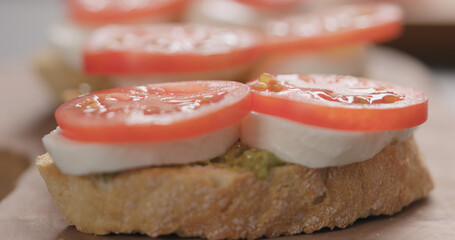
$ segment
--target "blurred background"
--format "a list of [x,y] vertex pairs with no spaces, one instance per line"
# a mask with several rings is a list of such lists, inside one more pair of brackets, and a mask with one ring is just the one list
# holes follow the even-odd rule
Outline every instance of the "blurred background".
[[[398,47],[423,61],[431,66],[440,67],[455,67],[455,18],[455,1],[451,0],[396,0],[392,2],[402,5],[405,11],[405,21],[406,25],[404,35],[399,39],[387,45]],[[0,36],[0,63],[19,61],[30,58],[37,50],[46,46],[48,42],[47,37],[49,26],[53,23],[65,19],[65,14],[63,6],[64,0],[0,0],[0,24],[2,32]],[[328,6],[354,2],[367,2],[368,0],[303,0],[309,9],[316,9]]]
[[47,37],[46,32],[51,23],[63,19],[64,13],[63,11],[62,0],[42,0],[38,1],[30,0],[0,0],[0,25],[3,32],[0,37],[0,59],[2,64],[16,61],[23,61],[30,58],[37,50],[47,45]]
[[[0,0],[0,81],[2,85],[0,89],[1,116],[0,121],[0,155],[23,160],[24,164],[18,166],[17,171],[9,171],[10,179],[18,176],[22,169],[25,169],[31,159],[38,154],[42,153],[43,149],[39,140],[43,135],[56,125],[51,114],[58,104],[49,87],[44,84],[36,73],[35,58],[41,52],[49,48],[49,36],[50,26],[67,19],[64,9],[64,0]],[[371,65],[381,65],[381,69],[372,68],[372,71],[379,71],[378,75],[385,77],[399,78],[404,74],[410,84],[417,88],[423,89],[437,96],[446,110],[455,113],[455,0],[396,0],[404,9],[405,17],[404,21],[405,27],[401,37],[383,44],[372,55]],[[302,12],[309,12],[340,4],[355,2],[368,2],[356,0],[302,0]],[[206,16],[196,10],[190,17],[197,21],[206,21]],[[229,11],[221,11],[218,17],[229,16]],[[0,169],[7,169],[5,162],[0,161]],[[12,190],[10,185],[4,192]]]

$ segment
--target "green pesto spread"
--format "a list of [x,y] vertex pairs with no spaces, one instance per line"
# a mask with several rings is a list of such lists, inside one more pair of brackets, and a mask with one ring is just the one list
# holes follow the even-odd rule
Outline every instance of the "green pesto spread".
[[255,173],[256,177],[263,180],[267,177],[269,172],[272,168],[285,165],[286,163],[277,157],[272,153],[267,151],[248,147],[243,144],[239,142],[231,147],[225,154],[219,157],[207,161],[195,163],[197,165],[209,165],[221,167],[229,167],[235,170],[243,170],[252,171]]
[[[195,165],[202,166],[211,166],[223,168],[231,168],[238,171],[250,171],[254,172],[255,176],[259,179],[263,180],[267,177],[271,169],[275,167],[284,166],[286,163],[277,157],[272,153],[267,151],[248,147],[240,142],[236,142],[227,152],[221,156],[206,161],[202,161],[190,164],[190,165],[195,166]],[[109,173],[101,174],[102,179],[107,182],[113,179],[118,173]],[[182,165],[172,166],[175,167],[182,167]]]
[[112,173],[106,173],[102,174],[102,177],[105,182],[107,182],[113,179],[113,178],[118,174],[114,172]]

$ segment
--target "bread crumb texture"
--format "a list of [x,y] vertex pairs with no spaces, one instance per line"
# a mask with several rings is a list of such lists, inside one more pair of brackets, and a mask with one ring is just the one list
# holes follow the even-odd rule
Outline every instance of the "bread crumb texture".
[[252,171],[241,171],[208,165],[204,166],[194,165],[190,166],[145,168],[121,172],[107,179],[101,175],[93,176],[72,176],[61,173],[47,153],[36,159],[36,164],[47,185],[49,191],[66,220],[80,231],[100,235],[111,233],[143,233],[153,237],[173,233],[182,236],[196,236],[212,239],[235,239],[242,238],[253,239],[264,236],[271,237],[304,233],[311,233],[325,227],[334,228],[344,228],[353,223],[359,218],[382,214],[391,215],[418,199],[425,197],[434,186],[429,174],[421,159],[414,139],[403,142],[389,145],[373,158],[363,162],[337,167],[313,169],[294,164],[289,164],[273,168],[266,178],[261,181]]

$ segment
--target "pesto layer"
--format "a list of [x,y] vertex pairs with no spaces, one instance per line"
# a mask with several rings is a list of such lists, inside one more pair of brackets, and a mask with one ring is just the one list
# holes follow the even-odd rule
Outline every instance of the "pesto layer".
[[[286,165],[287,164],[272,153],[267,151],[249,147],[237,141],[224,155],[205,161],[197,162],[189,165],[208,166],[212,166],[222,168],[231,168],[237,171],[252,171],[258,179],[264,180],[273,168]],[[97,178],[101,177],[106,183],[116,177],[119,172],[112,172],[108,173],[91,175],[97,179]],[[181,167],[184,165],[174,165],[173,167]]]
[[255,148],[251,148],[239,142],[231,147],[224,155],[218,157],[207,161],[195,163],[197,165],[210,165],[218,167],[227,167],[232,168],[235,170],[245,170],[254,172],[257,178],[261,179],[265,179],[269,173],[272,168],[285,165],[286,163],[274,155],[273,153]]

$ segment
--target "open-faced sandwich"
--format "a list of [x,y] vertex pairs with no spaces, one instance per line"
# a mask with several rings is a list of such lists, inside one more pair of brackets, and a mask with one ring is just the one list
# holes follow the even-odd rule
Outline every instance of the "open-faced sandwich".
[[83,51],[84,45],[89,35],[96,29],[100,27],[112,24],[148,24],[171,21],[179,21],[189,1],[185,0],[155,0],[151,1],[147,0],[105,0],[101,1],[79,0],[67,0],[62,3],[65,8],[65,18],[62,22],[57,22],[51,25],[48,34],[48,40],[50,44],[50,48],[39,53],[35,58],[34,64],[36,69],[41,76],[48,84],[54,92],[59,101],[68,100],[79,95],[79,94],[111,87],[105,77],[99,75],[95,76],[86,75],[83,69]]
[[[162,82],[189,80],[203,80],[212,79],[246,81],[250,70],[262,54],[262,35],[248,29],[232,27],[217,27],[205,25],[169,23],[143,25],[111,25],[97,29],[87,38],[83,50],[79,49],[74,54],[82,54],[82,76],[77,76],[84,82],[73,87],[71,76],[56,74],[61,77],[56,84],[62,86],[76,97],[88,89],[128,86]],[[92,80],[84,81],[88,77]],[[84,90],[79,88],[85,86]]]
[[248,84],[226,81],[196,81],[154,84],[105,90],[84,95],[63,104],[55,113],[59,127],[42,139],[48,152],[37,158],[36,164],[58,207],[68,222],[83,232],[96,234],[121,233],[142,233],[153,236],[175,233],[181,236],[199,236],[211,239],[271,237],[313,232],[323,228],[344,228],[367,216],[395,213],[416,200],[425,197],[433,187],[431,178],[422,160],[413,137],[414,130],[427,119],[427,98],[424,93],[407,88],[354,77],[329,75],[263,75]]

